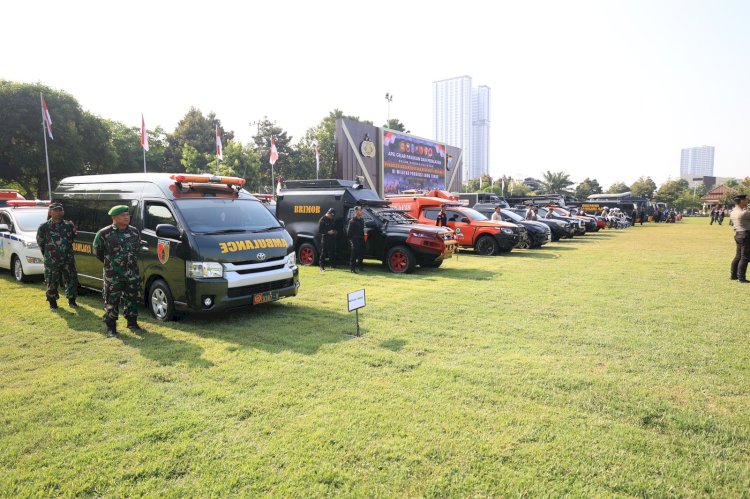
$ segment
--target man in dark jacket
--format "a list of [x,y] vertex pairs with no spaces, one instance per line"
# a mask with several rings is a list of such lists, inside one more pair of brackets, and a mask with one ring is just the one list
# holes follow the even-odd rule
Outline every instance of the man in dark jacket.
[[439,226],[443,227],[447,227],[447,216],[445,204],[440,207],[440,211],[436,219],[436,225]]
[[349,222],[347,234],[351,246],[350,263],[350,271],[357,274],[357,267],[360,271],[364,270],[363,261],[365,247],[364,230],[364,220],[362,216],[362,207],[356,206],[354,210],[354,216]]
[[331,263],[331,268],[335,268],[335,247],[337,231],[335,225],[335,210],[331,207],[322,218],[319,219],[319,228],[318,232],[321,236],[321,252],[319,260],[319,263],[321,271],[325,271],[325,263],[326,259],[329,259]]

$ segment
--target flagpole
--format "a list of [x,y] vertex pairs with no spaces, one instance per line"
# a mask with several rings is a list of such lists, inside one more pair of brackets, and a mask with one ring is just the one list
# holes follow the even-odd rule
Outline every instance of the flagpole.
[[47,143],[46,138],[47,134],[46,127],[46,119],[44,113],[43,97],[40,91],[40,106],[42,114],[43,136],[44,140],[45,152],[46,170],[48,183],[48,199],[52,200],[51,199],[51,181],[49,164],[48,155]]
[[146,152],[144,147],[143,150],[143,157],[144,173],[147,173],[146,160]]

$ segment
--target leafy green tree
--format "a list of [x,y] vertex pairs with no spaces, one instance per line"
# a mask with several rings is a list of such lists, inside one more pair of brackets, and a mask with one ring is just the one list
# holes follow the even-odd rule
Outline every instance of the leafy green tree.
[[533,193],[532,189],[521,180],[511,179],[510,178],[510,182],[506,182],[506,195],[515,196],[527,196]]
[[[141,132],[140,127],[130,127],[120,122],[105,120],[110,132],[110,140],[114,156],[112,165],[106,165],[101,173],[143,172],[143,150],[141,146]],[[165,172],[165,153],[167,145],[166,135],[161,127],[149,131],[149,149],[146,153],[147,172]]]
[[115,157],[110,142],[110,132],[103,120],[83,110],[75,98],[65,92],[54,90],[41,84],[26,84],[0,80],[0,177],[4,184],[16,184],[27,197],[43,198],[48,196],[48,190],[40,98],[40,91],[44,96],[52,121],[53,140],[48,138],[48,151],[52,189],[63,177],[103,171],[114,162]]
[[582,200],[586,200],[590,195],[594,194],[598,194],[602,193],[602,189],[600,185],[596,179],[591,179],[587,177],[586,179],[579,183],[575,190],[574,194],[577,199]]
[[216,118],[215,113],[211,112],[205,117],[199,109],[192,107],[179,122],[174,132],[167,137],[168,145],[165,157],[166,167],[173,171],[183,171],[182,154],[185,150],[184,145],[188,145],[204,155],[205,162],[200,165],[194,164],[194,157],[189,160],[191,167],[199,167],[205,170],[209,162],[215,159],[209,156],[215,156],[216,146],[216,126],[219,127],[222,140],[222,144],[234,139],[233,131],[223,130],[220,120]]
[[[291,141],[292,139],[283,128],[270,121],[267,116],[257,124],[258,128],[257,134],[253,138],[254,150],[260,159],[259,168],[261,192],[271,192],[275,191],[276,185],[276,179],[280,176],[286,179],[294,170],[294,166],[290,157],[292,150]],[[270,154],[272,137],[276,142],[276,147],[279,157],[273,166],[273,175],[277,178],[271,179],[271,173]]]
[[[656,201],[667,203],[668,206],[673,206],[676,200],[682,196],[689,187],[688,182],[683,180],[675,180],[666,182],[660,186],[655,196]],[[692,197],[692,190],[690,194]]]
[[307,174],[309,177],[296,177],[301,179],[308,178],[315,178],[315,161],[314,150],[317,143],[320,157],[320,166],[319,179],[335,178],[337,169],[336,158],[336,119],[345,118],[365,123],[373,124],[369,121],[362,121],[358,117],[345,115],[340,109],[334,109],[317,125],[307,130],[303,138],[296,146],[297,152],[295,159],[300,162],[299,167],[299,175]]
[[649,177],[641,177],[630,186],[630,191],[634,196],[645,197],[649,199],[653,197],[654,193],[657,189],[655,182]]
[[382,126],[390,129],[397,131],[403,132],[407,134],[411,133],[409,129],[408,131],[405,126],[399,119],[395,118],[391,118]]
[[621,182],[616,182],[609,187],[606,192],[609,194],[616,194],[628,192],[630,191],[630,187],[625,183],[620,181]]
[[562,172],[552,172],[548,171],[543,174],[542,184],[543,184],[545,193],[566,194],[570,194],[570,190],[566,189],[574,183],[570,178],[569,174]]

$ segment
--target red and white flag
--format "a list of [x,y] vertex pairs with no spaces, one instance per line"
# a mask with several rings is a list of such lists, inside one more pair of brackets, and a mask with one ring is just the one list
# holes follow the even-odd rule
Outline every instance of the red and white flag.
[[144,150],[145,151],[149,151],[149,148],[148,133],[145,126],[145,120],[143,115],[142,113],[142,118],[141,139],[141,145]]
[[216,125],[216,156],[217,156],[219,160],[223,160],[221,137],[219,132],[218,125]]
[[280,192],[282,188],[283,178],[282,176],[278,176],[277,183],[277,195],[281,193]]
[[52,121],[44,98],[42,94],[41,99],[43,119],[43,123],[47,130],[47,133],[50,139],[53,139],[52,128],[51,130]]
[[272,137],[271,141],[270,158],[270,165],[271,163],[272,167],[279,158],[279,155],[276,147],[276,143],[275,138]]

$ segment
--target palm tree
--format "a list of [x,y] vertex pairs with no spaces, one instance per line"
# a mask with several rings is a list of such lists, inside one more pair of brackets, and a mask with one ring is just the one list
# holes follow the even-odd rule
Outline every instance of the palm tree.
[[566,188],[574,184],[570,179],[568,174],[564,172],[552,172],[548,171],[543,174],[542,185],[543,183],[546,193],[565,194],[571,194]]

